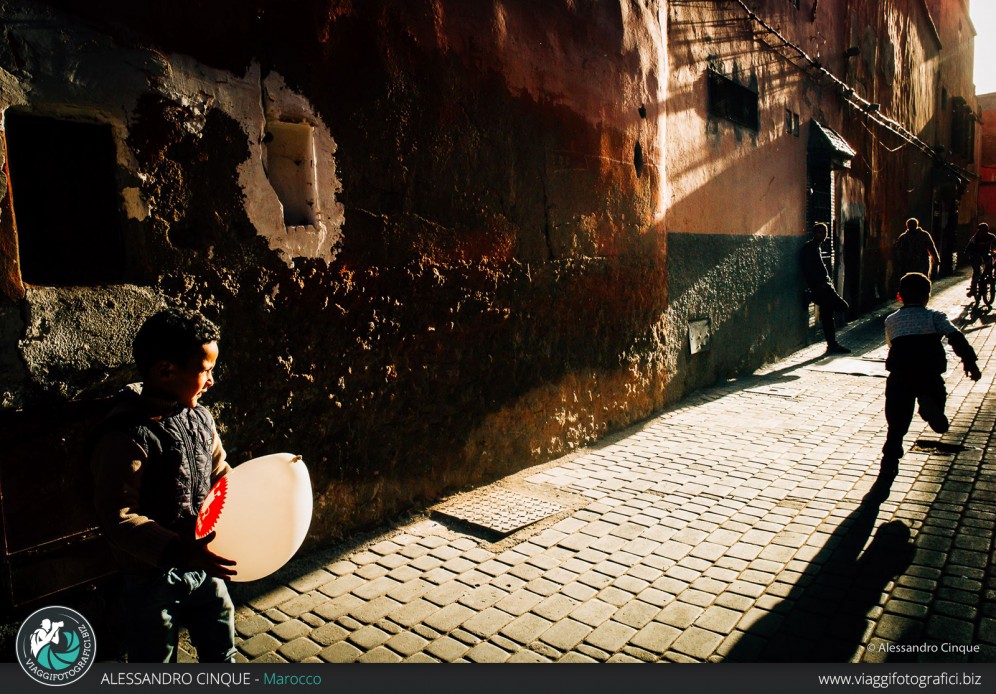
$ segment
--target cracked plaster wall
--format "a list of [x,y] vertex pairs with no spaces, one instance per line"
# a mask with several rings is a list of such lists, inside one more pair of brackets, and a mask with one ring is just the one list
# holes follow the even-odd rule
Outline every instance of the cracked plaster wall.
[[[117,137],[127,253],[124,285],[98,288],[22,288],[6,239],[14,233],[0,199],[0,274],[9,300],[0,301],[0,373],[5,374],[5,407],[41,413],[43,405],[105,395],[131,376],[126,346],[144,315],[166,302],[199,309],[223,327],[217,385],[208,398],[234,461],[278,450],[299,451],[309,463],[317,496],[312,540],[328,541],[460,487],[554,457],[649,415],[683,392],[685,380],[675,380],[683,323],[669,319],[664,167],[666,14],[659,2],[468,3],[455,0],[407,2],[181,2],[154,8],[116,0],[92,7],[56,0],[47,3],[3,2],[5,51],[0,51],[0,106],[21,105],[40,113],[98,119],[112,124]],[[261,162],[267,116],[315,126],[321,216],[315,232],[287,231]],[[747,249],[743,272],[769,271],[757,249]],[[701,369],[695,384],[730,366],[719,362]]]

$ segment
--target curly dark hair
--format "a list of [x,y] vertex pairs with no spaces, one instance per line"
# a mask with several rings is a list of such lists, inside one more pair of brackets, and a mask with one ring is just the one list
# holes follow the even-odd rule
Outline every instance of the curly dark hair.
[[198,312],[177,308],[169,308],[154,314],[145,321],[135,336],[132,347],[134,360],[141,375],[145,376],[156,363],[163,360],[176,364],[182,364],[198,354],[198,350],[202,345],[220,340],[220,332],[219,327]]

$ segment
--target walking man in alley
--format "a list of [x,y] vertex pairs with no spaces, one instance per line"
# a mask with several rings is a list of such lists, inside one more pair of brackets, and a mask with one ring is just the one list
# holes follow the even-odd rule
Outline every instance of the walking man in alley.
[[847,310],[848,304],[835,290],[821,253],[821,246],[828,237],[828,226],[821,222],[814,225],[811,238],[803,245],[800,256],[802,273],[812,296],[812,300],[818,307],[822,326],[827,345],[827,351],[831,353],[850,353],[849,349],[839,344],[836,339],[834,312]]
[[902,277],[907,274],[914,272],[923,274],[929,278],[934,277],[934,272],[939,264],[939,255],[935,244],[929,232],[921,228],[916,218],[909,218],[906,223],[906,230],[900,235],[895,244],[896,277]]

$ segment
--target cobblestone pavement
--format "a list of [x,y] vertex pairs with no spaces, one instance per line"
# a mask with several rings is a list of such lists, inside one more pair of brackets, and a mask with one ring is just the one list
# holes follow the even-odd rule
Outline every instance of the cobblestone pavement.
[[[983,379],[972,383],[949,352],[950,432],[938,437],[917,417],[906,440],[908,450],[891,485],[875,485],[884,433],[883,310],[841,335],[856,351],[844,358],[826,357],[817,343],[766,369],[696,393],[662,414],[575,454],[523,472],[458,499],[486,504],[491,491],[509,492],[544,501],[554,515],[500,540],[431,515],[384,531],[340,555],[304,556],[279,574],[279,583],[236,587],[239,659],[268,662],[458,662],[796,661],[996,661],[996,578],[993,571],[996,482],[993,442],[996,402],[990,392],[994,377],[992,316],[970,316],[965,310],[965,278],[939,282],[932,304],[957,319],[980,355]],[[886,652],[888,644],[927,644],[928,653]]]

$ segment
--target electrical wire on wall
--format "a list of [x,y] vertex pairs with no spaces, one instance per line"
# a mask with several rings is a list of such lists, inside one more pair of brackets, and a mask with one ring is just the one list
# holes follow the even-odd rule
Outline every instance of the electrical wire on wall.
[[[956,177],[960,182],[965,183],[977,176],[947,160],[931,146],[909,131],[898,122],[882,113],[879,104],[870,102],[857,94],[855,89],[833,74],[818,61],[809,56],[802,48],[786,39],[781,33],[756,14],[743,0],[730,0],[743,9],[749,20],[760,26],[765,34],[778,43],[774,46],[765,39],[762,43],[774,51],[790,64],[805,72],[815,79],[829,82],[842,98],[843,102],[871,122],[920,151]],[[785,55],[784,49],[789,51],[794,55]]]

